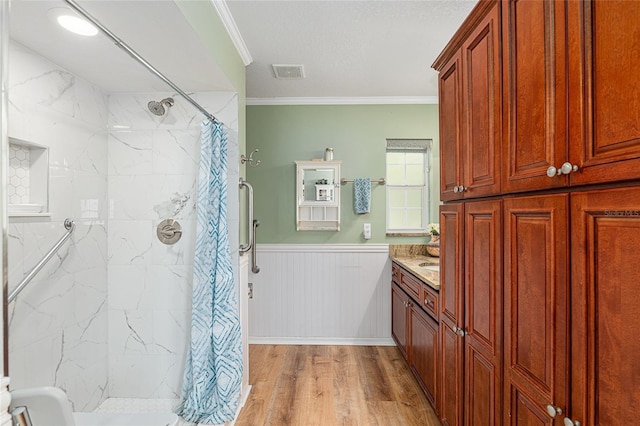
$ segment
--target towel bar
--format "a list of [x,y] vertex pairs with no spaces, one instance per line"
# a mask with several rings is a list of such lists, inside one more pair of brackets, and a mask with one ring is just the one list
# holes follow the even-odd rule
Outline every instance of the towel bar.
[[[386,179],[384,178],[381,178],[377,179],[371,179],[372,184],[373,183],[377,183],[381,185],[385,185],[386,183]],[[354,180],[355,179],[350,179],[342,178],[340,182],[342,186],[348,183],[352,183]]]

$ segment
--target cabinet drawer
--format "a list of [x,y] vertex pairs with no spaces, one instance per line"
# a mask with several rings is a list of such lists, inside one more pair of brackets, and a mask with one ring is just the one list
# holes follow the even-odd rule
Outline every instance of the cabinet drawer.
[[418,301],[422,299],[421,298],[422,282],[421,282],[412,276],[406,273],[402,272],[401,274],[401,285],[408,293],[411,297]]
[[401,277],[400,279],[401,273],[400,269],[395,263],[393,264],[392,265],[392,281],[398,284],[402,283],[401,282]]
[[431,315],[434,319],[438,320],[438,293],[430,287],[424,284],[422,286],[422,293],[421,304],[423,309]]

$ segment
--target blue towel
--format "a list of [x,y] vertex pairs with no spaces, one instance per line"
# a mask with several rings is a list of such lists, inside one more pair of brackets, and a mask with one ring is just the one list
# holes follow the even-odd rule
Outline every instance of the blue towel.
[[356,214],[365,214],[370,212],[371,192],[371,182],[370,178],[355,178],[353,187],[354,189],[354,208]]

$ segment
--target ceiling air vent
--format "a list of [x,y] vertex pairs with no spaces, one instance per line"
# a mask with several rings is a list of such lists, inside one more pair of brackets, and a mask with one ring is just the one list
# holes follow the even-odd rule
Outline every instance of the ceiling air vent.
[[304,72],[303,65],[277,64],[273,64],[272,67],[274,72],[275,78],[280,79],[300,79],[304,78]]

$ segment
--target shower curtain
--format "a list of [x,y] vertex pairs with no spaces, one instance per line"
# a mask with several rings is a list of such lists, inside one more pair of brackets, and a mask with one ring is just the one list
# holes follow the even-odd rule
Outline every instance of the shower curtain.
[[197,203],[197,231],[193,278],[191,340],[185,367],[182,400],[176,412],[190,422],[220,424],[233,420],[238,406],[242,376],[242,357],[241,334],[237,293],[234,283],[227,224],[227,131],[222,124],[210,121],[203,123],[201,137],[201,155],[199,173]]

